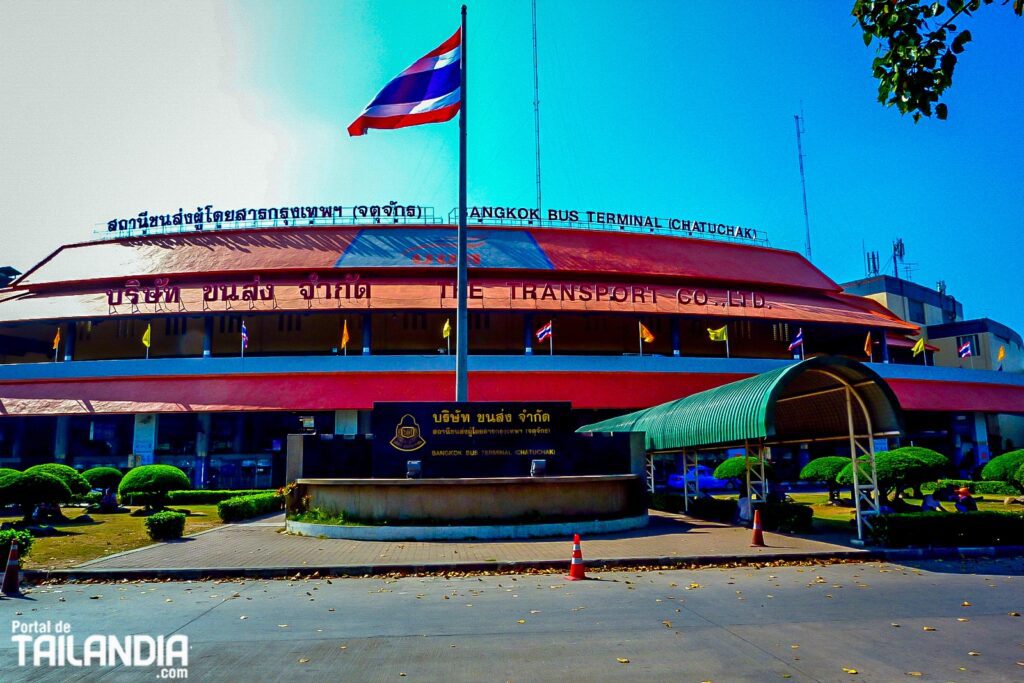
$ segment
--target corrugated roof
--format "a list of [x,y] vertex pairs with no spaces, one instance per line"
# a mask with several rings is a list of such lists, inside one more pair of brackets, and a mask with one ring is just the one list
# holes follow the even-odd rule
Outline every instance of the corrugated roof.
[[[830,356],[813,358],[653,407],[579,428],[578,432],[644,432],[647,450],[656,451],[733,445],[748,440],[790,440],[824,438],[845,434],[847,422],[843,382],[852,383],[868,408],[874,433],[902,433],[899,404],[895,395],[882,378],[863,364],[846,358]],[[853,414],[858,433],[866,433],[866,424],[861,411],[855,408]]]

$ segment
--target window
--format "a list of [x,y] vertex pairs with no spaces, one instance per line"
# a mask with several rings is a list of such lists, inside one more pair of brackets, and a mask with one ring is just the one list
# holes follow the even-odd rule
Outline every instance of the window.
[[959,355],[959,350],[965,343],[970,342],[971,346],[971,356],[980,356],[980,350],[977,335],[969,335],[957,336],[957,351]]
[[908,318],[911,322],[926,323],[925,317],[924,306],[923,302],[908,298],[907,301],[907,312]]

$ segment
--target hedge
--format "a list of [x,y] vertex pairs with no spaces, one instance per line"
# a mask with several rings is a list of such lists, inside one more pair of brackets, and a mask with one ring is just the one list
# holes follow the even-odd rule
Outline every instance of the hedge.
[[1013,477],[1022,465],[1024,467],[1024,449],[1020,449],[1005,453],[990,460],[983,468],[981,473],[982,479],[989,480],[996,480],[1011,483]]
[[900,547],[913,546],[930,547],[934,546],[969,547],[1024,544],[1024,513],[983,512],[955,513],[931,512],[884,514],[871,521],[867,539],[873,544],[889,547]]
[[148,533],[151,539],[157,541],[181,538],[182,537],[186,520],[186,515],[182,513],[173,511],[162,511],[146,517],[144,523]]
[[181,505],[190,504],[196,505],[205,504],[216,504],[228,499],[242,496],[269,493],[274,491],[270,489],[245,489],[243,490],[184,490],[172,491],[168,493],[168,503]]
[[764,530],[785,533],[810,533],[813,529],[813,510],[810,506],[793,503],[770,503],[760,507],[762,514],[762,525]]
[[276,492],[267,492],[254,495],[241,496],[221,501],[217,506],[218,514],[222,521],[229,522],[247,519],[282,510],[284,506],[284,497]]
[[[707,497],[701,497],[690,500],[688,515],[703,519],[733,523],[737,513],[737,501],[733,499],[719,499]],[[651,496],[651,508],[662,511],[676,513],[686,512],[684,506],[684,496],[677,494],[668,494],[658,493]]]
[[5,568],[9,556],[11,540],[15,540],[18,542],[19,556],[20,558],[28,555],[35,540],[29,531],[23,530],[8,529],[4,530],[0,530],[0,558]]
[[943,486],[949,485],[956,489],[967,487],[972,493],[980,495],[1007,496],[1017,496],[1021,493],[1013,486],[1005,482],[988,480],[978,481],[959,479],[941,479],[936,483],[923,484],[921,488],[922,492],[928,494]]

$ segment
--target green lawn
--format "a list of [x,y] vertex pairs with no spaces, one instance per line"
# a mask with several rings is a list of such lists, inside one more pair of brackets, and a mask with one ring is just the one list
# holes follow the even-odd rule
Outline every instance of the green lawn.
[[[75,522],[85,511],[79,508],[65,508],[64,512],[71,522],[53,525],[62,535],[36,539],[30,555],[22,561],[23,567],[37,569],[56,569],[72,567],[92,559],[144,546],[153,543],[146,533],[143,517],[137,517],[126,513],[116,514],[91,513],[92,523],[79,523]],[[187,510],[191,513],[186,521],[185,535],[193,534],[221,524],[215,505],[171,506],[180,511]],[[0,516],[0,522],[18,521],[20,517]]]

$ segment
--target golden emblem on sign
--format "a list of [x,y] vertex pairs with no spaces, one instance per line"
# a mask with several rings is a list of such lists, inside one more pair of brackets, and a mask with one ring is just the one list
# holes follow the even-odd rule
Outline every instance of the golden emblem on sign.
[[389,443],[396,449],[405,452],[412,452],[421,448],[425,445],[425,441],[421,436],[419,426],[411,414],[404,414],[396,427],[395,436]]

